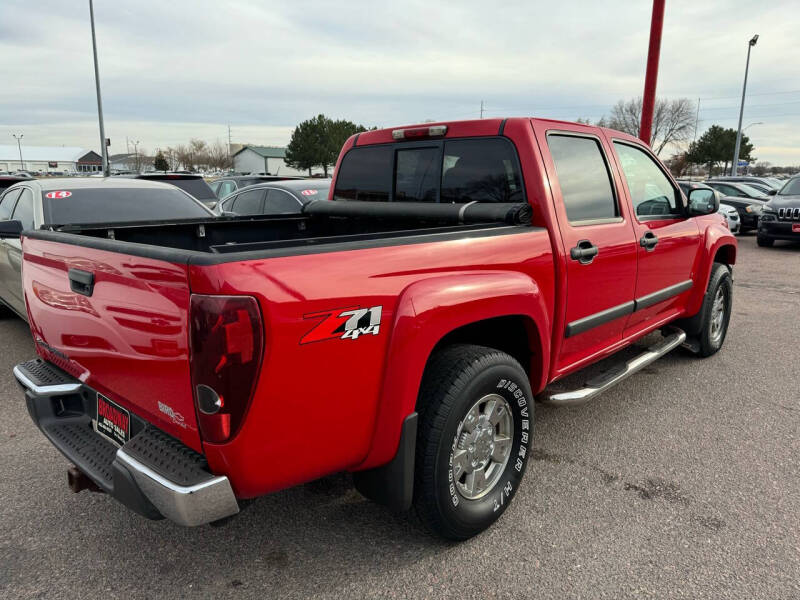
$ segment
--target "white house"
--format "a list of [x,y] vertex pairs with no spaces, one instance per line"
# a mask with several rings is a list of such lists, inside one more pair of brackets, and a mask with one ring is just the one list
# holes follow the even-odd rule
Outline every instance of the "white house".
[[[252,174],[259,173],[274,175],[308,176],[308,172],[291,168],[285,163],[286,147],[274,147],[246,145],[233,154],[233,165],[236,172]],[[322,172],[322,169],[313,169],[313,173]]]
[[101,158],[97,153],[78,147],[67,147],[61,146],[53,147],[21,145],[22,159],[22,164],[20,163],[20,148],[16,145],[0,145],[0,171],[11,171],[24,170],[34,172],[96,172],[101,171]]

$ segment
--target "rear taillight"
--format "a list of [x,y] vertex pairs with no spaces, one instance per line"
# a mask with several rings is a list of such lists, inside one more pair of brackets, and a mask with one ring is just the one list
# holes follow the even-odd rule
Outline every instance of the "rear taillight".
[[236,434],[244,419],[254,391],[263,357],[264,343],[263,327],[259,308],[256,299],[248,296],[214,296],[193,294],[191,298],[191,362],[192,384],[199,429],[203,441],[219,443],[230,439]]

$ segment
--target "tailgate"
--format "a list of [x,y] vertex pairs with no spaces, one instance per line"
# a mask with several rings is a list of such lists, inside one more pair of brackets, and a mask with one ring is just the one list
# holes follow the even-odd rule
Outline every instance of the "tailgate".
[[190,294],[187,265],[26,237],[23,241],[23,284],[32,331],[38,354],[83,381],[87,385],[196,450],[201,451],[191,386],[188,340]]

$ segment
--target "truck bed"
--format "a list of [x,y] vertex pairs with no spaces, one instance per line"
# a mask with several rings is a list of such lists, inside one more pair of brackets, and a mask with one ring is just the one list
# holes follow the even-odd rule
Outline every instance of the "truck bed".
[[112,251],[122,251],[134,255],[191,264],[211,264],[260,257],[274,257],[317,253],[431,241],[497,235],[530,224],[531,210],[528,204],[477,204],[469,206],[453,204],[327,201],[310,202],[302,215],[242,217],[120,224],[115,223],[55,226],[49,231],[27,232],[29,237]]

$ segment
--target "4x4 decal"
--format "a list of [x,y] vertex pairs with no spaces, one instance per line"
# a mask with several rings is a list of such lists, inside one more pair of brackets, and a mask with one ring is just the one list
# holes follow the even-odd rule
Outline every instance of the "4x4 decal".
[[382,310],[382,306],[376,306],[369,308],[361,308],[357,306],[304,315],[304,319],[322,318],[322,320],[316,325],[300,340],[300,344],[304,344],[332,339],[356,339],[360,336],[370,334],[379,335]]

